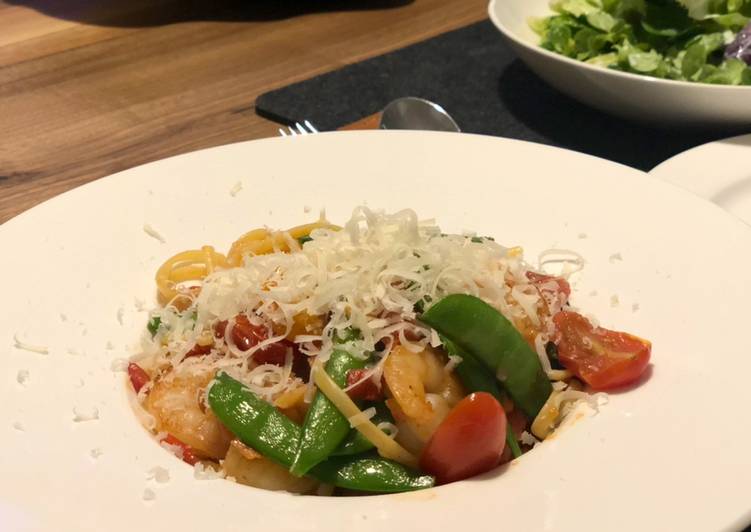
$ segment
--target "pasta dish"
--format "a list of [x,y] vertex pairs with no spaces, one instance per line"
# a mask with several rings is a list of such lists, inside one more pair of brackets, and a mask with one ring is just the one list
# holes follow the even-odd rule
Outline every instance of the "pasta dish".
[[651,343],[632,335],[603,328],[572,307],[568,271],[554,275],[528,265],[520,247],[505,247],[489,236],[444,233],[433,220],[420,220],[412,209],[389,214],[359,206],[341,228],[324,219],[281,232],[262,227],[242,235],[224,255],[210,246],[181,252],[167,260],[155,274],[159,305],[151,313],[142,341],[142,353],[130,360],[128,372],[140,416],[161,445],[194,466],[254,487],[304,494],[335,495],[410,491],[469,478],[515,459],[552,434],[579,404],[596,404],[598,392],[638,382],[650,359]]

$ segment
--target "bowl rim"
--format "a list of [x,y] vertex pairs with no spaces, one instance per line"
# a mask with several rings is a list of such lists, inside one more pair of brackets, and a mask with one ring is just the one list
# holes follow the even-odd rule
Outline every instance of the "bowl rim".
[[488,16],[498,30],[508,39],[531,52],[561,62],[566,63],[574,67],[582,68],[597,75],[610,76],[614,78],[621,78],[634,81],[638,80],[664,87],[681,86],[689,90],[695,90],[710,89],[741,93],[751,91],[751,85],[737,85],[715,84],[659,78],[596,66],[558,54],[533,44],[518,36],[507,26],[503,22],[497,14],[496,7],[502,0],[490,0],[488,6]]

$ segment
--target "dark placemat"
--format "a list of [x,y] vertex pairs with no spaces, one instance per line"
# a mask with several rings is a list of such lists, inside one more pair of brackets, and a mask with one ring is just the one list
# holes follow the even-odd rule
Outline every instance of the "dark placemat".
[[554,90],[534,74],[515,56],[490,21],[483,21],[389,53],[310,79],[263,94],[255,101],[258,114],[285,124],[309,119],[322,130],[332,130],[353,122],[378,111],[394,98],[407,95],[423,97],[438,102],[450,113],[465,132],[509,137],[567,148],[602,157],[647,171],[670,157],[697,145],[744,132],[736,130],[712,131],[657,129],[625,121],[589,108]]

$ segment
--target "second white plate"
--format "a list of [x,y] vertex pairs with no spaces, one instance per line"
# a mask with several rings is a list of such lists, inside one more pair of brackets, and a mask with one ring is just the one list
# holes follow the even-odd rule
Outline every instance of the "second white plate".
[[692,149],[677,155],[657,166],[649,174],[687,189],[694,193],[719,205],[751,226],[751,166],[748,161],[751,156],[751,135],[743,135],[709,143]]

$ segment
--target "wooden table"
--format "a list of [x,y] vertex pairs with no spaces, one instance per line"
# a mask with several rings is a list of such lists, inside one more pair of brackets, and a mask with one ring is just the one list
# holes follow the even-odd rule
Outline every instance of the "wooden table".
[[84,183],[133,166],[195,149],[276,135],[277,125],[255,115],[254,100],[260,93],[382,53],[485,18],[487,0],[251,0],[228,2],[204,2],[185,0],[66,0],[0,0],[0,223],[46,199]]

